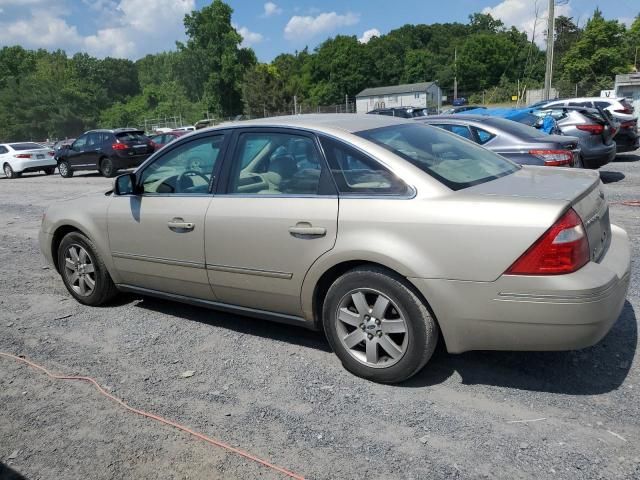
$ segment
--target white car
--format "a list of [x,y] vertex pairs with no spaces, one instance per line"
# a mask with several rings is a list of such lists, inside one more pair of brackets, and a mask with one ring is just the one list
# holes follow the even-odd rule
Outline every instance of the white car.
[[43,171],[48,175],[53,174],[57,165],[55,158],[53,149],[44,146],[33,142],[17,142],[13,143],[0,144],[0,162],[6,178],[16,178],[27,172]]
[[580,97],[578,98],[572,98],[554,101],[549,101],[545,106],[556,106],[560,105],[567,106],[573,106],[593,108],[599,107],[610,112],[618,120],[622,122],[627,121],[631,121],[636,118],[633,106],[625,97]]

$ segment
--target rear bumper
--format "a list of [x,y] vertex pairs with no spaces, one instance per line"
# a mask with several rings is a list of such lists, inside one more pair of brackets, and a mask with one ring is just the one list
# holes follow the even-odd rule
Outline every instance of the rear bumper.
[[151,154],[141,154],[143,155],[124,156],[120,157],[115,155],[111,157],[113,164],[116,169],[126,169],[133,168],[137,167],[145,161]]
[[630,278],[630,248],[628,236],[624,230],[612,225],[612,240],[608,251],[599,263],[590,262],[574,274],[544,277],[504,275],[494,282],[470,282],[436,279],[410,279],[428,300],[440,325],[449,353],[459,353],[470,350],[534,350],[539,351],[579,349],[595,344],[605,336],[617,319],[624,305]]
[[10,162],[13,170],[18,173],[28,171],[33,171],[42,170],[45,168],[54,168],[58,165],[56,161],[53,157],[49,157],[44,159],[16,159]]
[[616,143],[613,142],[609,145],[603,145],[597,148],[582,149],[582,157],[585,168],[593,169],[597,169],[613,161],[616,155]]

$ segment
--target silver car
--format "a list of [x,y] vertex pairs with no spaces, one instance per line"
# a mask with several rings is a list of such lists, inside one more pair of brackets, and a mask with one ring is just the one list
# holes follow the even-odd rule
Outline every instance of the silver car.
[[379,382],[399,382],[412,376],[428,362],[440,336],[451,354],[477,349],[516,350],[565,350],[594,345],[608,332],[622,309],[629,283],[630,249],[626,232],[609,223],[608,207],[597,172],[570,169],[520,166],[451,133],[413,121],[376,115],[304,115],[224,125],[187,134],[153,155],[133,173],[118,176],[112,192],[56,203],[47,210],[40,233],[40,248],[59,273],[70,294],[85,305],[102,305],[120,290],[163,298],[324,331],[342,365],[357,375]]

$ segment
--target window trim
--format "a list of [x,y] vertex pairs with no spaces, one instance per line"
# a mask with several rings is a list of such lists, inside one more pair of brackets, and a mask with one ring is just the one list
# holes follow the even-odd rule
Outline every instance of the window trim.
[[[323,151],[316,132],[305,129],[293,127],[243,126],[234,128],[227,150],[227,154],[225,160],[218,184],[216,194],[220,196],[240,198],[337,198],[338,194],[337,189],[333,181],[329,166]],[[311,139],[319,154],[322,167],[319,183],[318,193],[314,194],[255,194],[237,193],[231,192],[232,175],[235,157],[238,152],[240,136],[246,133],[274,133],[305,137]]]
[[[178,197],[188,197],[209,196],[214,195],[217,187],[220,182],[220,175],[228,150],[232,131],[228,129],[222,129],[218,130],[207,131],[196,135],[188,135],[181,137],[174,142],[168,144],[157,152],[153,154],[135,170],[136,182],[136,189],[137,193],[130,196],[140,196],[159,197],[163,196]],[[142,188],[141,179],[143,172],[152,164],[169,154],[174,150],[188,143],[206,138],[221,135],[224,137],[220,152],[212,173],[212,178],[209,184],[208,192],[199,194],[167,193],[145,193]]]

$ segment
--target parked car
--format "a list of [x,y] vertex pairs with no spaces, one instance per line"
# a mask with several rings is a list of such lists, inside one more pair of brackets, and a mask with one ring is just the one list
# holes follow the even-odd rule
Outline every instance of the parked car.
[[545,134],[533,127],[502,118],[494,117],[478,114],[472,115],[445,115],[428,117],[416,121],[442,128],[474,142],[519,164],[573,167],[579,165],[580,152],[577,138],[566,136]]
[[129,128],[120,128],[111,130],[105,129],[88,131],[75,140],[68,148],[61,149],[57,155],[57,164],[60,175],[66,178],[72,177],[75,171],[84,170],[98,170],[104,177],[113,177],[118,170],[137,167],[153,153],[155,148],[150,140],[141,130]]
[[456,107],[457,106],[462,106],[467,104],[467,99],[464,97],[457,97],[459,98],[454,98],[452,101],[452,106]]
[[553,107],[564,106],[575,107],[600,108],[611,114],[612,116],[620,125],[615,139],[617,152],[627,152],[636,150],[640,146],[640,142],[638,132],[637,118],[635,114],[633,105],[624,97],[612,98],[614,97],[580,97],[582,98],[559,99],[537,105],[539,109],[543,109],[547,107]]
[[464,112],[470,110],[474,110],[485,109],[487,108],[483,106],[471,105],[465,105],[463,106],[453,107],[443,111],[442,114],[445,115],[449,115]]
[[56,167],[53,150],[42,145],[32,142],[16,142],[0,144],[0,163],[7,178],[16,178],[22,176],[23,173],[41,171],[48,175],[53,174]]
[[[275,118],[219,126],[182,137],[156,153],[132,173],[119,175],[111,192],[55,203],[46,210],[39,237],[42,252],[58,271],[71,296],[84,305],[102,305],[122,290],[322,330],[345,367],[357,375],[380,382],[397,382],[413,376],[428,362],[441,334],[450,353],[472,350],[562,350],[586,347],[600,341],[617,319],[625,301],[630,275],[630,243],[625,231],[611,224],[600,178],[596,172],[521,166],[446,131],[413,121],[376,115],[330,114]],[[200,170],[193,171],[190,160],[194,155],[203,158]]]
[[189,132],[185,130],[175,130],[170,132],[162,133],[152,136],[150,138],[154,145],[156,150],[161,148],[172,141]]
[[[614,120],[610,113],[604,110],[581,107],[548,106],[529,112],[538,117],[538,127],[546,115],[552,115],[563,134],[570,135],[578,138],[581,151],[581,161],[584,168],[597,169],[609,163],[614,160],[617,152],[616,141],[620,124]],[[521,119],[528,123],[524,114]]]
[[[613,139],[617,132],[618,124],[604,111],[582,107],[564,107],[560,106],[543,109],[488,109],[480,111],[484,115],[497,116],[541,129],[545,116],[550,115],[554,118],[561,133],[578,139],[578,145],[580,149],[580,158],[577,166],[592,169],[597,169],[613,160],[616,154],[616,145]],[[476,111],[468,111],[460,115],[474,114]]]
[[193,131],[196,129],[195,126],[184,126],[176,128],[172,131],[181,131],[188,132]]
[[391,108],[380,108],[369,111],[367,114],[381,115],[397,117],[402,118],[411,118],[424,116],[429,115],[429,111],[425,108],[403,107],[393,107]]

